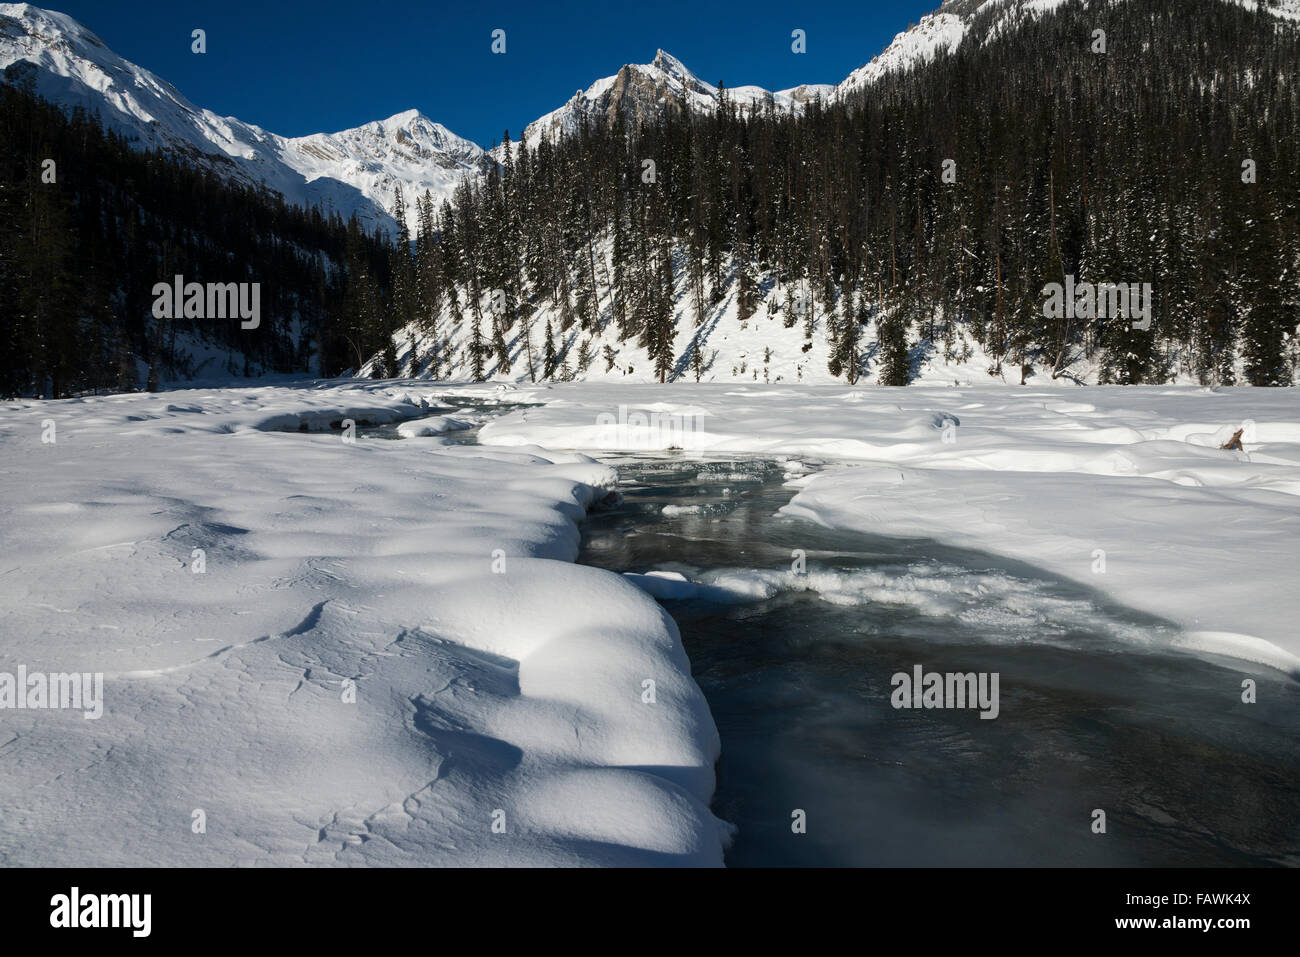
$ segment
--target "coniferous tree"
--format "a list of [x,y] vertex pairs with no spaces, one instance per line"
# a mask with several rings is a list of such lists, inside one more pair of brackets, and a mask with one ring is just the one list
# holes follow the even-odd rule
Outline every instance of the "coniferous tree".
[[[941,346],[945,356],[961,356],[969,342],[1011,381],[1044,373],[1095,375],[1105,382],[1156,383],[1181,373],[1209,383],[1294,383],[1300,301],[1300,36],[1266,14],[1211,0],[1129,0],[1099,12],[1081,3],[1003,23],[996,10],[969,17],[966,39],[909,70],[801,111],[741,109],[723,87],[713,112],[668,97],[661,113],[630,118],[618,112],[534,147],[511,143],[437,209],[427,193],[416,200],[414,223],[396,190],[394,237],[224,181],[178,156],[143,153],[79,115],[51,108],[20,82],[0,84],[0,393],[68,395],[81,389],[154,386],[195,373],[202,354],[216,352],[232,372],[311,371],[326,375],[383,364],[393,335],[415,330],[430,375],[505,373],[508,346],[528,358],[530,375],[554,375],[577,325],[611,372],[617,364],[607,340],[636,338],[658,379],[688,365],[695,372],[713,328],[706,319],[730,295],[748,320],[773,285],[785,328],[803,324],[806,353],[821,326],[839,374],[854,377],[865,301],[876,325],[882,380],[905,381],[911,343]],[[265,318],[257,331],[182,317],[153,319],[153,284],[181,272],[194,281],[261,281]],[[1128,316],[1043,315],[1044,285],[1078,283],[1151,283],[1151,329],[1134,329]],[[1141,37],[1100,57],[1079,42],[1101,14],[1111,35]],[[529,323],[551,321],[552,360],[534,365]],[[41,161],[60,156],[58,184],[40,182]],[[675,355],[678,316],[697,330]],[[942,179],[943,159],[957,157],[956,180]],[[641,177],[645,158],[655,158],[659,175]]]
[[557,357],[551,322],[546,323],[543,368],[543,377],[548,380],[554,377],[557,366]]

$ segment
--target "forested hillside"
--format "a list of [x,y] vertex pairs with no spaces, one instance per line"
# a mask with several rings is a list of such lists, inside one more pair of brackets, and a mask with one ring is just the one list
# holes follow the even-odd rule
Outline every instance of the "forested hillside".
[[[1041,16],[990,5],[955,49],[905,74],[890,74],[849,96],[807,106],[802,118],[774,109],[753,116],[722,100],[713,115],[669,108],[653,123],[588,126],[555,144],[506,146],[502,168],[462,188],[452,206],[422,209],[413,256],[394,273],[393,313],[404,329],[371,367],[378,374],[560,377],[651,372],[655,378],[751,376],[744,368],[718,366],[711,332],[724,313],[743,324],[758,312],[752,378],[763,339],[802,329],[805,353],[821,357],[826,373],[852,382],[870,368],[873,381],[903,385],[926,353],[955,363],[976,350],[1003,376],[1075,374],[1081,366],[1102,383],[1152,383],[1179,377],[1210,383],[1290,384],[1295,376],[1300,238],[1300,96],[1295,89],[1300,43],[1296,30],[1265,14],[1213,0],[1131,0],[1116,5],[1069,3]],[[1122,317],[1044,317],[1045,284],[1083,282],[1151,284],[1151,327],[1144,331]]]
[[[331,374],[355,367],[383,342],[386,329],[360,328],[346,317],[361,314],[359,305],[383,294],[391,247],[384,237],[364,236],[355,223],[286,205],[277,194],[231,185],[163,153],[135,151],[81,111],[69,115],[38,98],[20,81],[0,84],[0,364],[0,395],[62,396],[91,390],[133,390],[173,379],[242,376],[269,372]],[[180,273],[187,282],[260,283],[261,322],[254,328],[243,329],[238,319],[154,319],[152,288]]]
[[[0,99],[0,393],[57,396],[88,390],[145,388],[176,380],[271,373],[405,375],[453,378],[853,381],[900,385],[932,373],[1117,383],[1293,384],[1300,358],[1300,130],[1300,33],[1293,22],[1219,0],[1072,1],[1052,8],[1014,4],[946,5],[966,31],[953,48],[789,109],[736,102],[721,84],[708,100],[598,119],[575,114],[576,130],[498,147],[483,173],[465,177],[451,202],[393,194],[397,235],[368,235],[356,224],[189,166],[182,157],[136,150],[81,111],[64,112],[35,98],[29,63],[8,68]],[[189,283],[259,283],[262,319],[252,330],[231,319],[154,317],[153,288],[179,274]],[[1082,306],[1046,316],[1046,286],[1149,288],[1150,324]],[[684,84],[644,90],[641,100],[688,95]]]

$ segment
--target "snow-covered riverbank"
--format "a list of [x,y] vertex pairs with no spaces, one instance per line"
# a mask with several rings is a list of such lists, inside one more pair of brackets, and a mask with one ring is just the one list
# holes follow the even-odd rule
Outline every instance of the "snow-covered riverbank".
[[[1171,622],[1159,639],[1300,674],[1294,570],[1300,558],[1300,401],[1292,390],[909,388],[537,385],[332,382],[6,404],[0,408],[0,833],[3,864],[719,864],[729,828],[709,812],[719,739],[672,620],[631,578],[576,565],[581,517],[617,480],[613,470],[578,451],[686,449],[782,459],[793,498],[783,511],[835,528],[936,540],[1024,561]],[[87,721],[81,709],[13,708],[4,676],[104,673],[103,716]],[[426,405],[443,397],[529,404],[483,424],[479,446],[455,444],[443,435],[483,419],[472,409],[434,416]],[[986,601],[1030,622],[1053,612],[1007,602],[993,592]],[[1239,428],[1246,452],[1218,449]],[[388,425],[392,440],[365,435],[365,425]]]
[[[927,538],[1015,558],[1101,591],[1133,608],[1165,618],[1181,628],[1180,646],[1260,662],[1300,676],[1299,601],[1293,582],[1300,563],[1300,393],[1289,389],[1107,388],[847,388],[843,387],[613,386],[583,385],[522,388],[514,394],[547,404],[513,413],[484,426],[481,442],[507,446],[535,443],[554,448],[647,450],[676,448],[824,460],[849,466],[794,480],[800,488],[785,512],[835,527],[906,537]],[[1245,452],[1218,448],[1242,428]]]
[[579,519],[616,479],[612,470],[577,454],[446,445],[438,436],[347,441],[330,425],[399,422],[425,413],[400,387],[362,383],[205,390],[0,405],[0,673],[104,673],[103,717],[89,721],[76,709],[0,709],[0,862],[8,865],[467,864],[719,864],[726,828],[708,812],[719,740],[671,619],[653,600],[615,574],[575,565]]

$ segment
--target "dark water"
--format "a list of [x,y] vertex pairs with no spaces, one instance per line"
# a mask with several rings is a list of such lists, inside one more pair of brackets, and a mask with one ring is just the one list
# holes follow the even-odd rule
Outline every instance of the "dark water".
[[[1273,670],[1178,652],[1167,645],[1177,630],[1076,585],[994,557],[922,542],[834,532],[773,514],[793,496],[776,464],[758,461],[707,462],[648,458],[620,460],[624,505],[588,518],[580,562],[619,571],[674,570],[709,586],[694,598],[663,601],[681,628],[684,644],[722,736],[714,812],[739,828],[726,860],[733,865],[1300,865],[1300,684]],[[982,720],[976,710],[894,709],[891,676],[919,664],[927,671],[999,673],[999,717]],[[1257,682],[1257,704],[1241,702],[1243,679]],[[792,832],[792,811],[806,812],[806,834]],[[807,553],[804,575],[792,572],[794,549]],[[1094,809],[1105,810],[1106,834],[1093,833]]]

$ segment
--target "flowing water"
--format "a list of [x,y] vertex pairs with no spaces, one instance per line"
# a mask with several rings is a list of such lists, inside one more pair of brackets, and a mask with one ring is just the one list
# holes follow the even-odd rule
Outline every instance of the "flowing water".
[[477,445],[478,431],[487,420],[523,408],[529,407],[532,403],[509,402],[445,395],[439,397],[439,404],[430,405],[424,414],[397,422],[374,425],[363,425],[358,427],[358,435],[364,438],[377,438],[391,440],[402,440],[399,425],[410,423],[414,424],[423,419],[446,416],[463,422],[470,427],[446,431],[441,436],[449,444]]
[[[689,594],[661,599],[679,625],[696,679],[708,700],[723,742],[713,811],[738,827],[726,861],[731,865],[1300,865],[1300,684],[1272,670],[1182,653],[1170,647],[1176,628],[1113,603],[1086,588],[992,556],[915,541],[833,531],[775,514],[793,495],[778,463],[760,460],[707,461],[658,456],[618,458],[623,504],[587,518],[581,562],[621,572],[674,572],[696,585],[660,581],[662,588]],[[893,708],[893,675],[925,671],[999,674],[998,717],[981,719],[979,709]],[[1256,681],[1258,703],[1242,703],[1242,680]],[[1105,833],[1096,833],[1097,810],[1105,812]],[[803,811],[804,833],[795,833],[797,811]]]
[[[782,463],[759,458],[710,460],[660,454],[606,458],[620,470],[621,505],[588,515],[579,562],[623,573],[670,573],[652,585],[674,619],[722,738],[714,812],[737,828],[726,859],[731,866],[846,865],[914,866],[1067,865],[1300,866],[1300,684],[1273,670],[1183,653],[1170,646],[1178,628],[1110,601],[1097,592],[1003,558],[922,541],[837,531],[775,514],[794,494]],[[894,708],[895,674],[912,675],[918,665],[924,672],[998,674],[997,717],[981,718],[979,708]],[[473,400],[448,399],[430,414],[465,415],[476,427],[444,436],[453,443],[475,444],[479,421],[515,407]],[[365,436],[399,439],[395,424],[361,429]],[[1244,679],[1255,681],[1257,702],[1242,702]]]

